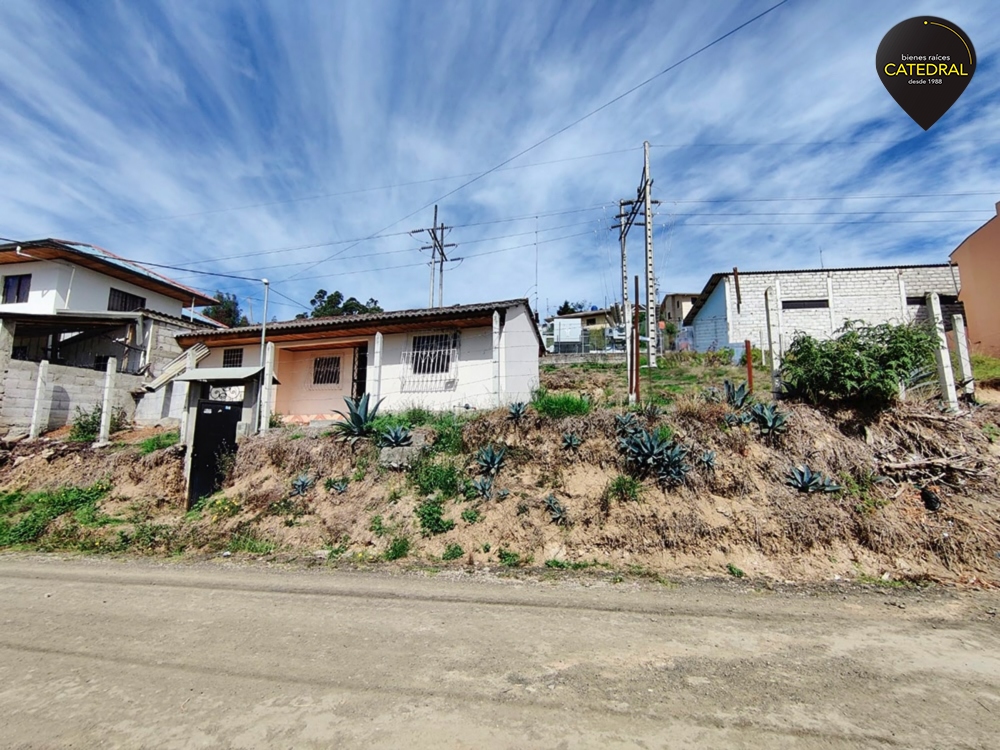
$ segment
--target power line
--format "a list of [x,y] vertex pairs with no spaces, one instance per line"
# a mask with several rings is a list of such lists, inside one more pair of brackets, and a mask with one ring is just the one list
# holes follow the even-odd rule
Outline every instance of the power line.
[[[353,247],[362,242],[411,235],[408,231],[390,233],[358,238],[333,240],[303,245],[267,249],[260,251],[215,257],[209,259],[186,262],[190,265],[213,263],[224,260],[254,257],[265,255],[311,249],[339,244],[349,244]],[[594,206],[537,213],[531,215],[452,225],[456,228],[474,227],[502,223],[511,223],[533,219],[537,217],[549,217],[583,212],[603,208],[607,204],[599,204]],[[371,254],[367,253],[362,256],[337,256],[340,257],[363,257]],[[352,248],[345,248],[345,251]]]
[[[474,176],[477,172],[459,174],[429,178],[387,185],[316,194],[291,198],[234,206],[156,217],[150,217],[128,221],[91,225],[92,229],[134,225],[189,218],[280,205],[375,192],[457,179]],[[508,166],[499,171],[510,171],[619,154],[635,151],[642,147],[627,148],[566,157],[520,165]]]
[[[614,104],[643,87],[711,48],[785,4],[789,0],[781,0],[777,3],[660,71],[552,133],[487,170],[418,208],[374,233],[376,235],[415,215],[455,194],[469,186],[504,167],[508,164],[551,140]],[[338,254],[318,261],[312,266],[285,279],[287,281],[315,266],[333,259]]]
[[954,197],[996,195],[1000,190],[954,193],[929,193],[917,194],[834,196],[818,197],[735,198],[675,199],[665,198],[661,199],[661,203],[671,203],[675,204],[694,203],[759,202],[810,201],[863,200],[913,198]]

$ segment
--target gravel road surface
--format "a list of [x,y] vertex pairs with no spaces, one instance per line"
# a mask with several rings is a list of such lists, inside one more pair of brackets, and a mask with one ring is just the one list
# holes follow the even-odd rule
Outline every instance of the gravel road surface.
[[0,555],[0,747],[310,748],[997,748],[1000,744],[1000,596],[995,592],[863,590],[847,587],[770,589],[747,582],[613,583],[580,577],[527,581],[445,571],[438,575],[273,567],[254,565]]

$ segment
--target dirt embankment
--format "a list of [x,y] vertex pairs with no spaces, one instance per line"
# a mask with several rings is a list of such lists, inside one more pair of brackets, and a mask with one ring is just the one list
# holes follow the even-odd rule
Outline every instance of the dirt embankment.
[[[109,479],[113,488],[100,504],[99,523],[57,518],[48,533],[50,547],[175,552],[221,552],[309,556],[322,549],[342,560],[367,560],[404,553],[408,559],[462,564],[575,566],[651,572],[744,573],[787,580],[874,577],[990,582],[1000,580],[999,407],[987,405],[960,417],[948,417],[925,405],[906,405],[877,417],[786,404],[790,430],[773,443],[762,439],[753,428],[725,426],[726,405],[684,397],[668,413],[639,417],[648,429],[670,429],[676,441],[690,448],[686,483],[664,490],[649,478],[634,486],[638,497],[630,500],[616,437],[614,411],[596,410],[588,416],[547,419],[530,412],[517,426],[502,411],[478,416],[463,425],[461,453],[430,452],[409,472],[379,468],[377,451],[365,441],[352,445],[309,430],[287,429],[243,441],[222,491],[193,513],[183,508],[182,451],[172,447],[140,457],[132,447],[98,450],[56,442],[14,446],[0,475],[0,488],[7,491],[48,489]],[[477,474],[474,452],[486,444],[509,446],[490,499],[477,498],[469,483]],[[843,486],[839,493],[800,493],[785,485],[788,469],[805,463]],[[441,498],[441,533],[426,533],[427,497]],[[939,511],[928,511],[919,491],[931,485],[942,500]],[[555,523],[545,499],[552,496],[565,511],[565,523]],[[564,450],[561,437],[569,432],[581,438],[578,450]],[[707,450],[715,453],[714,469],[697,461]],[[326,480],[347,479],[343,493]],[[305,478],[297,494],[293,480]]]

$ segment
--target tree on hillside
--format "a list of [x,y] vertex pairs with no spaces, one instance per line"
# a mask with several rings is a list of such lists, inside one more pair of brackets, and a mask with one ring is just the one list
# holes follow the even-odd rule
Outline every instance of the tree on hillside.
[[296,316],[297,319],[363,314],[368,313],[379,313],[384,311],[373,297],[364,304],[354,297],[346,298],[339,290],[330,293],[320,288],[310,301],[312,308],[310,313],[301,313]]
[[217,303],[209,306],[202,311],[204,315],[229,327],[236,327],[249,325],[248,319],[242,312],[236,295],[217,291],[216,296]]
[[587,302],[585,301],[570,302],[569,300],[565,300],[560,306],[557,311],[557,315],[566,315],[583,311],[587,306]]

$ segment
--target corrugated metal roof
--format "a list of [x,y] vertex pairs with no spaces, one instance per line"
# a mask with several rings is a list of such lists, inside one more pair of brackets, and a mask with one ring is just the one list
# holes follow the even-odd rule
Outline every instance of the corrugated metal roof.
[[[194,304],[201,306],[211,304],[216,300],[199,291],[178,282],[170,278],[94,245],[73,241],[48,238],[21,242],[0,243],[0,251],[11,252],[20,246],[23,253],[33,250],[46,251],[71,262],[75,259],[79,261],[90,262],[101,268],[111,267],[127,274],[134,283],[145,288],[151,288],[150,283],[160,286],[155,290],[165,294],[169,289],[168,296],[187,301],[194,300]],[[50,258],[39,257],[35,260],[49,260]]]
[[[903,265],[809,269],[774,270],[766,271],[738,271],[740,276],[759,275],[775,275],[805,273],[816,273],[821,274],[843,272],[889,270],[950,267],[950,263],[938,263],[936,264],[919,264]],[[696,300],[688,314],[683,321],[683,326],[691,326],[698,313],[722,279],[734,274],[730,272],[713,274]]]
[[[517,299],[434,308],[422,308],[362,314],[300,319],[267,324],[267,333],[275,333],[313,329],[322,330],[337,330],[370,325],[374,323],[390,323],[399,321],[420,320],[434,321],[453,320],[477,314],[487,313],[500,309],[506,310],[519,305],[524,305],[540,342],[541,340],[528,300],[524,298]],[[219,337],[247,335],[253,333],[260,333],[262,325],[254,325],[211,331],[198,331],[182,336],[186,339],[209,340]]]

